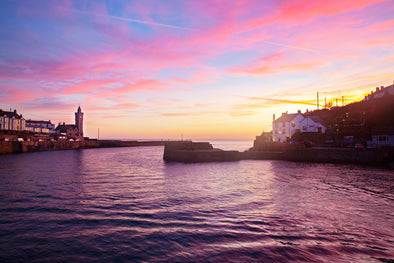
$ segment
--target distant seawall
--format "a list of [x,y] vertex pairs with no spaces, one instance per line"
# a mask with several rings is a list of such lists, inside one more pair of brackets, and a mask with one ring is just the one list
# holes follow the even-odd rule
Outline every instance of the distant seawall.
[[126,147],[156,146],[163,146],[165,141],[129,141],[107,140],[100,141],[94,140],[73,141],[63,140],[50,140],[40,141],[36,140],[34,141],[0,141],[0,154],[23,153],[32,152],[47,151],[68,150],[72,150],[92,148]]
[[165,142],[166,141],[131,141],[111,140],[100,140],[99,142],[100,144],[99,148],[116,147],[131,147],[150,146],[164,146]]
[[166,142],[164,150],[163,159],[167,162],[182,162],[187,163],[210,162],[236,161],[243,160],[283,160],[301,162],[314,162],[331,163],[354,164],[377,165],[393,165],[394,159],[394,150],[391,148],[385,148],[369,150],[358,150],[350,148],[307,148],[303,146],[293,145],[289,145],[285,147],[281,147],[281,151],[247,151],[243,152],[235,151],[225,151],[218,149],[214,149],[211,144],[207,142],[203,143],[196,143],[189,141],[179,141],[175,142]]
[[94,148],[98,148],[100,143],[96,140],[72,141],[60,140],[58,141],[0,141],[0,154],[20,153],[33,152],[44,151],[67,150],[77,149]]

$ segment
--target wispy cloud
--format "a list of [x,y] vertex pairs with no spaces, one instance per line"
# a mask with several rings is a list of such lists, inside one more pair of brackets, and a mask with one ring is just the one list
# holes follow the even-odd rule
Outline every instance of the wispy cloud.
[[394,77],[394,74],[385,74],[387,75],[382,75],[374,76],[363,78],[352,80],[337,84],[340,85],[345,85],[352,84],[358,82],[360,82],[368,80],[378,79],[389,78]]
[[[123,118],[135,119],[141,134],[159,132],[155,125],[164,118],[174,126],[168,127],[168,135],[189,120],[196,127],[219,126],[212,124],[233,122],[240,132],[248,125],[260,129],[256,123],[267,123],[275,110],[314,107],[317,90],[329,100],[343,95],[350,99],[358,98],[378,84],[392,83],[393,73],[393,6],[391,1],[376,0],[288,1],[266,1],[263,6],[260,0],[236,1],[211,0],[191,1],[100,1],[54,0],[47,3],[36,1],[0,3],[2,12],[0,34],[0,101],[4,107],[26,107],[35,116],[49,116],[45,106],[52,112],[74,111],[73,103],[84,102],[83,108],[90,109],[89,121],[100,123],[131,136],[136,129],[130,126],[127,131]],[[262,132],[258,130],[248,130],[249,134]],[[255,118],[252,124],[245,121]]]
[[129,18],[117,16],[100,14],[84,11],[72,9],[69,9],[68,11],[86,15],[100,17],[104,17],[120,21],[130,22],[135,23],[153,26],[156,27],[162,27],[174,29],[187,30],[193,30],[195,29],[180,26],[154,22],[152,21],[141,20],[137,19]]
[[261,40],[262,43],[267,43],[267,44],[279,46],[288,48],[292,49],[296,49],[310,52],[318,52],[318,50],[307,48],[302,47],[293,45],[283,44],[270,41],[265,40]]

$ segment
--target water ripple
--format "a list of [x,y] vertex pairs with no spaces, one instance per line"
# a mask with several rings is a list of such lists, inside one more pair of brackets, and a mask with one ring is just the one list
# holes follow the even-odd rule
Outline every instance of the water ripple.
[[161,147],[144,148],[124,148],[38,153],[3,156],[0,160],[0,262],[106,261],[115,262],[365,262],[394,262],[393,204],[394,194],[393,171],[342,165],[295,163],[279,161],[245,161],[229,163],[191,164],[163,164]]

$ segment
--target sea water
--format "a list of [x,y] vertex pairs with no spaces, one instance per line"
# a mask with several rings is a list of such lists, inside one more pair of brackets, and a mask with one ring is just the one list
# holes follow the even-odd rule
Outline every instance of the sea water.
[[[162,161],[163,147],[136,147],[132,148],[110,148],[14,154],[0,156],[0,262],[87,262],[91,261],[110,262],[336,262],[392,262],[394,258],[394,172],[371,167],[278,161],[246,161],[196,164],[166,163]],[[230,146],[231,142],[214,142],[214,147]],[[233,147],[248,149],[239,142],[233,142]]]

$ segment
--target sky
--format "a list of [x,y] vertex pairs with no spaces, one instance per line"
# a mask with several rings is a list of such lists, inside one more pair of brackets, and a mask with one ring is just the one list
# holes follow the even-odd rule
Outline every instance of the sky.
[[0,6],[0,108],[4,110],[15,109],[26,119],[49,120],[56,124],[60,122],[74,123],[74,113],[80,105],[84,114],[84,135],[94,138],[107,139],[252,139],[264,131],[271,131],[273,114],[278,117],[284,112],[314,110],[317,106],[316,96],[319,91],[320,107],[327,101],[342,106],[342,96],[345,104],[360,100],[377,86],[390,86],[394,79],[394,0],[333,0],[329,1],[305,0],[236,0],[232,1],[216,0],[134,0],[127,1],[49,0],[16,1],[2,0]]

